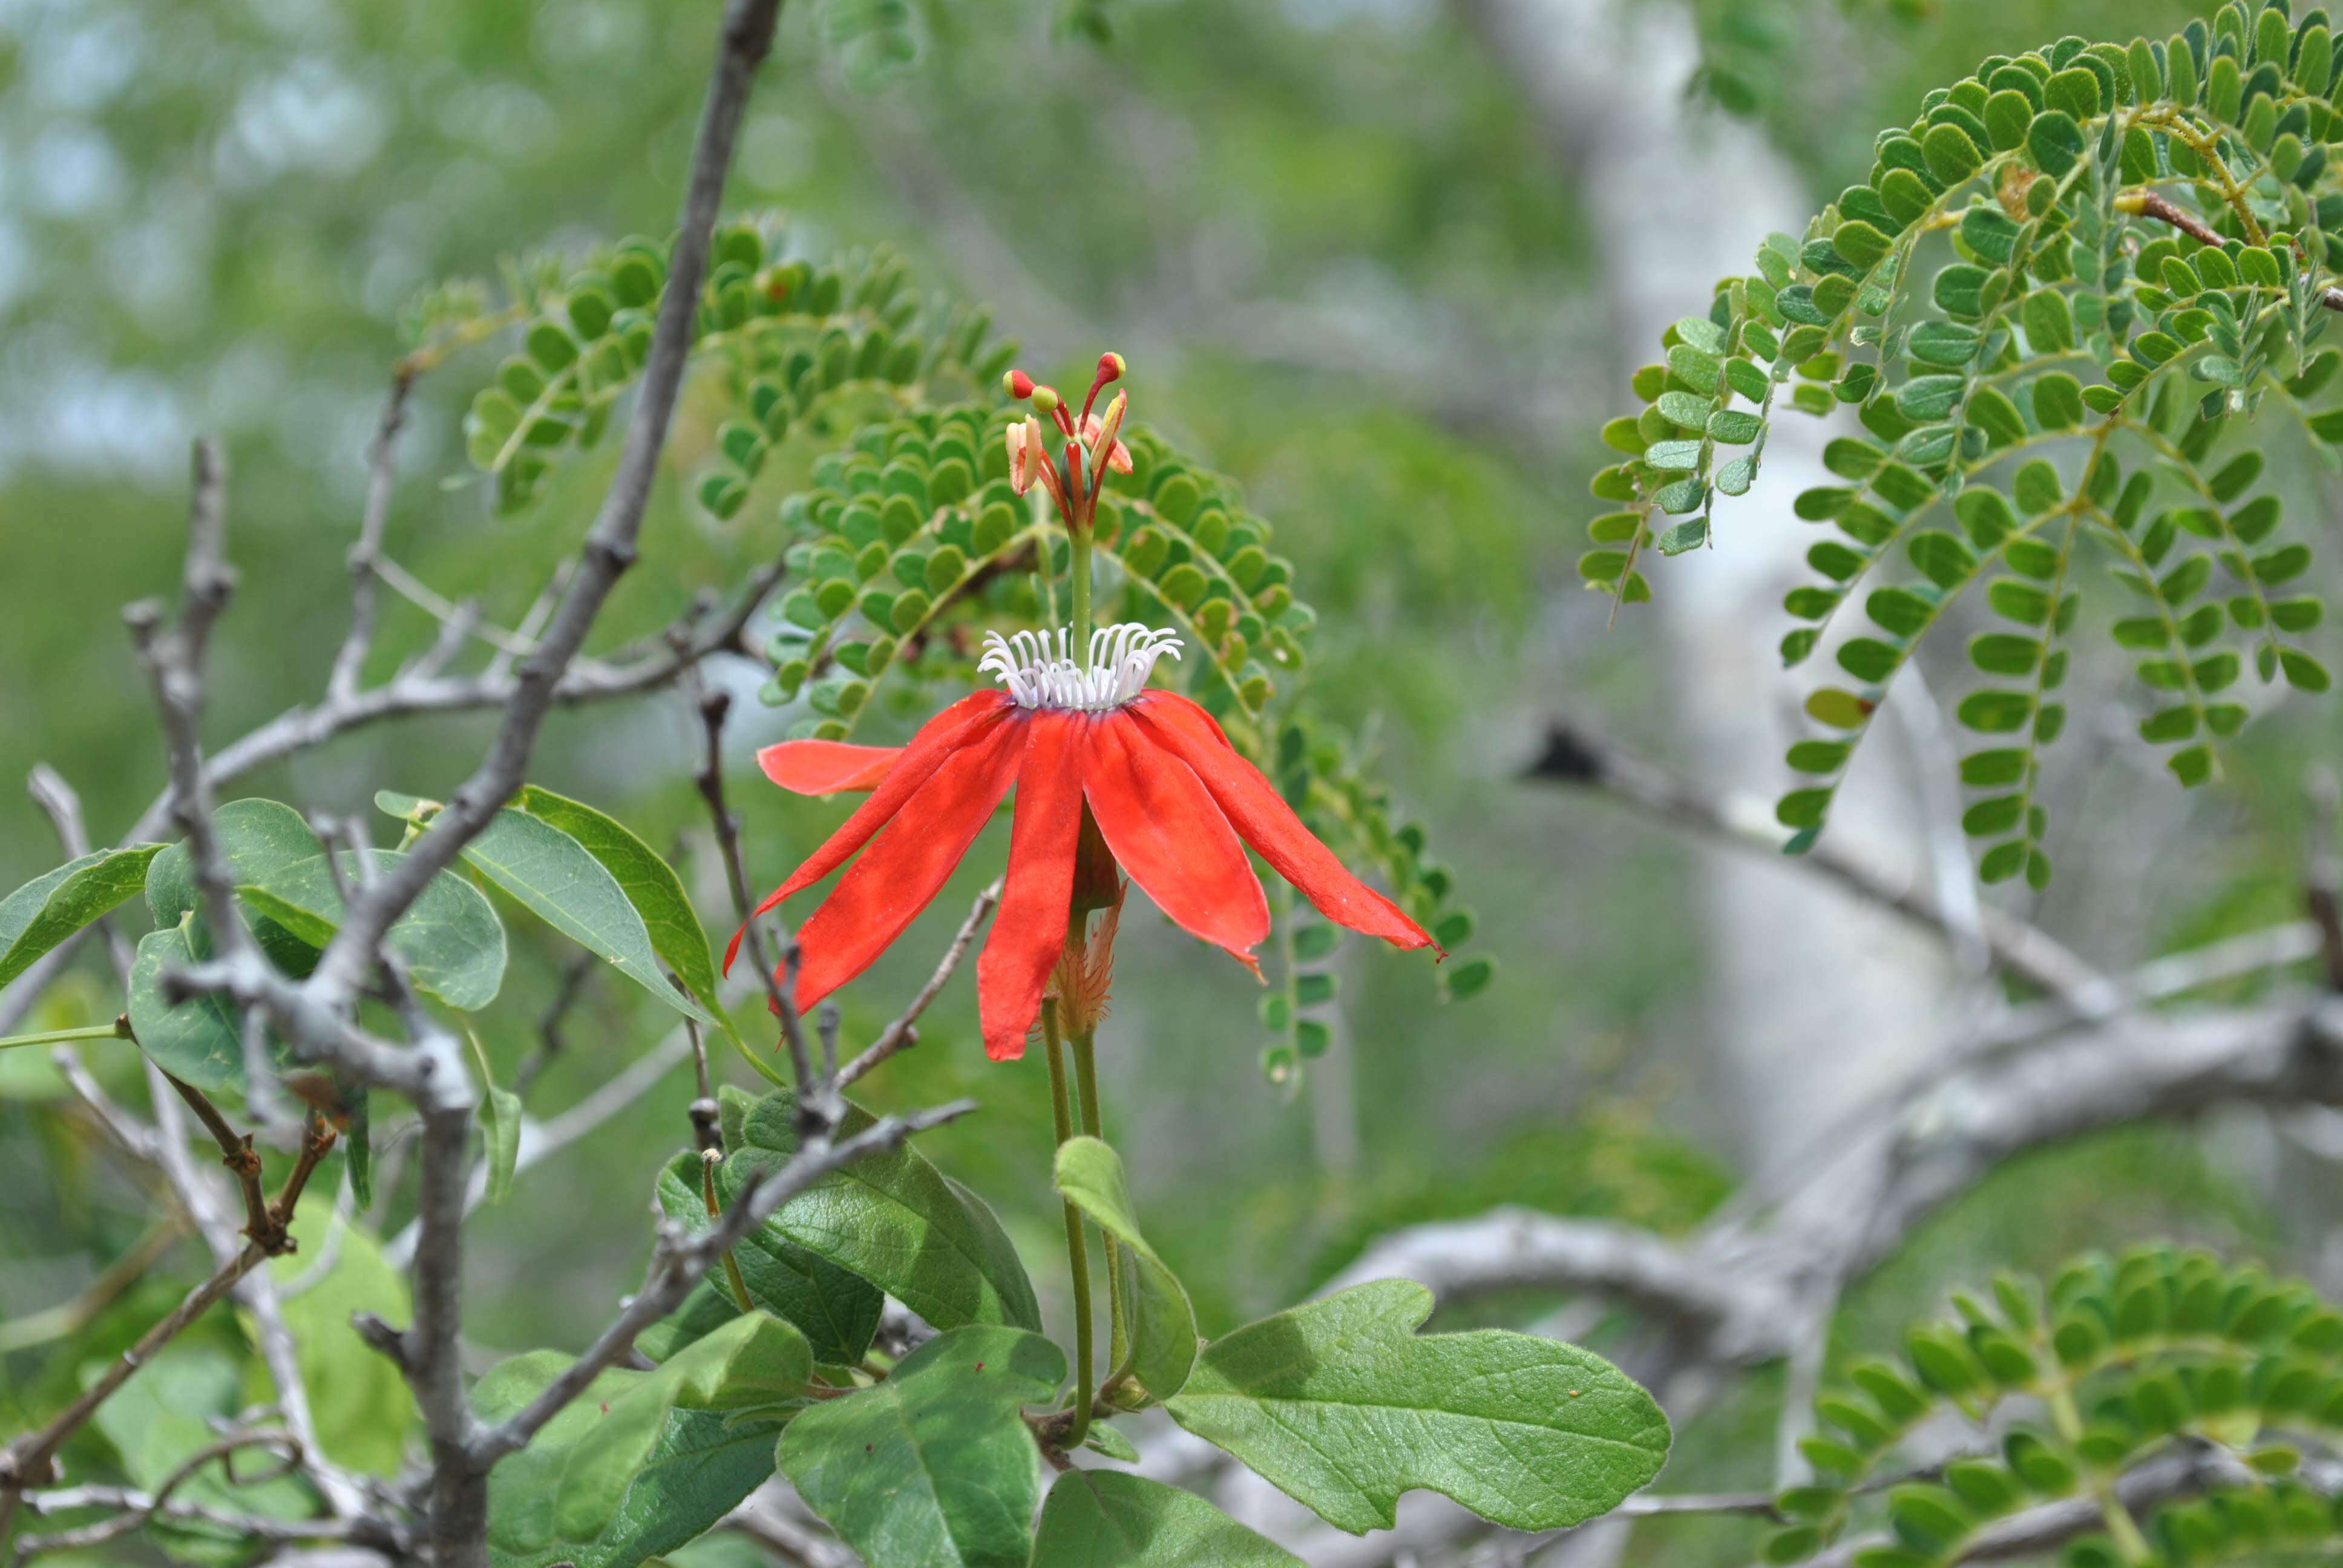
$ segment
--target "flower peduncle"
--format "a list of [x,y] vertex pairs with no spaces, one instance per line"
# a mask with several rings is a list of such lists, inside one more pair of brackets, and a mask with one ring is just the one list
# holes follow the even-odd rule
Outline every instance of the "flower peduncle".
[[1086,649],[1087,662],[1075,659],[1071,630],[1061,627],[1052,633],[1020,630],[1005,638],[998,631],[987,632],[978,669],[994,675],[1020,707],[1102,713],[1120,708],[1143,690],[1158,660],[1164,656],[1182,658],[1182,641],[1174,631],[1151,628],[1141,623],[1124,623],[1091,631]]

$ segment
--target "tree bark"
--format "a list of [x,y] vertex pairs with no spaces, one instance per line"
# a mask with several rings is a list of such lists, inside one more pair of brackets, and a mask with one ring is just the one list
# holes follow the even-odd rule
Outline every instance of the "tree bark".
[[[1630,407],[1627,372],[1660,357],[1659,336],[1670,321],[1705,312],[1719,277],[1745,273],[1769,231],[1803,232],[1813,199],[1755,128],[1688,103],[1685,85],[1699,59],[1691,19],[1683,8],[1600,0],[1458,0],[1462,10],[1537,116],[1586,207],[1613,308],[1620,408]],[[1761,1170],[1788,1156],[1845,1111],[1897,1080],[1937,1041],[1926,1022],[1949,976],[1934,945],[1785,869],[1710,850],[1701,859],[1708,956],[1708,1015],[1744,1158]],[[1826,478],[1815,422],[1785,412],[1775,420],[1757,487],[1723,508],[1712,547],[1675,563],[1652,558],[1654,606],[1623,608],[1623,619],[1656,614],[1671,666],[1669,697],[1698,776],[1775,797],[1788,786],[1782,755],[1801,729],[1802,680],[1784,673],[1772,649],[1786,624],[1780,599],[1803,576],[1809,533],[1788,514],[1791,498]],[[1917,789],[1881,734],[1839,800],[1831,829],[1916,879],[1926,874]]]

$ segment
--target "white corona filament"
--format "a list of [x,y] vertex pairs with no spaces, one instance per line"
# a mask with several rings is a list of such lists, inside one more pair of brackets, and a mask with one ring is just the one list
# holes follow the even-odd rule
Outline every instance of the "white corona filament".
[[1020,630],[1006,638],[998,632],[987,632],[978,669],[994,675],[1020,707],[1102,713],[1121,707],[1142,691],[1160,657],[1182,658],[1182,645],[1176,632],[1151,628],[1141,623],[1124,623],[1091,631],[1087,669],[1072,658],[1070,629],[1061,627],[1051,633]]

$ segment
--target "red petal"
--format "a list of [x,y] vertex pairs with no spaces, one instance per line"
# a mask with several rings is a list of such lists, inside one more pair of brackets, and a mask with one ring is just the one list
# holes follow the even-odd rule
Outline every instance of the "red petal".
[[[751,916],[761,916],[792,895],[828,875],[867,843],[957,749],[973,743],[1012,706],[1007,695],[996,689],[978,692],[942,711],[923,726],[870,798],[793,874],[758,906]],[[724,965],[727,973],[736,959],[745,932],[745,924],[728,946]]]
[[858,859],[799,932],[800,960],[795,1000],[801,1010],[810,1008],[867,968],[932,900],[1006,794],[1018,771],[1026,738],[1022,725],[997,723],[975,742],[958,749],[914,792],[888,828]]
[[1152,689],[1126,707],[1151,734],[1190,767],[1240,835],[1330,920],[1408,949],[1434,945],[1429,934],[1388,899],[1354,877],[1332,850],[1311,833],[1263,775],[1231,748],[1212,718],[1183,696]]
[[1070,712],[1044,712],[1034,717],[1020,773],[1004,896],[978,966],[978,989],[986,1053],[994,1061],[1019,1059],[1067,934],[1081,820],[1082,784],[1081,759],[1089,721]]
[[811,739],[783,742],[759,750],[757,759],[768,778],[781,788],[798,794],[815,796],[874,789],[903,754],[906,749],[864,746],[835,741]]
[[1092,728],[1084,779],[1086,797],[1114,858],[1175,923],[1200,939],[1215,943],[1257,970],[1249,950],[1268,933],[1269,918],[1265,897],[1231,825],[1190,767],[1131,719],[1128,709],[1104,716]]

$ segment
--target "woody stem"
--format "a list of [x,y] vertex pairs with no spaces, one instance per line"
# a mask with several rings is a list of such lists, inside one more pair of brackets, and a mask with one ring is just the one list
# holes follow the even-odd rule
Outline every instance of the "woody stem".
[[[1064,1447],[1078,1448],[1087,1435],[1093,1389],[1093,1333],[1088,1256],[1080,1211],[1070,1200],[1063,1206],[1073,1299],[1077,1347],[1077,1378]],[[1056,1131],[1061,1147],[1074,1135],[1073,1117],[1069,1100],[1062,1038],[1054,998],[1042,1001],[1041,1020],[1050,1065]]]
[[[1090,1137],[1103,1141],[1101,1101],[1097,1081],[1094,1027],[1072,1036],[1073,1057],[1081,1100],[1081,1131]],[[1101,1231],[1110,1300],[1110,1372],[1120,1372],[1127,1342],[1127,1320],[1119,1266],[1119,1246],[1115,1237]]]

